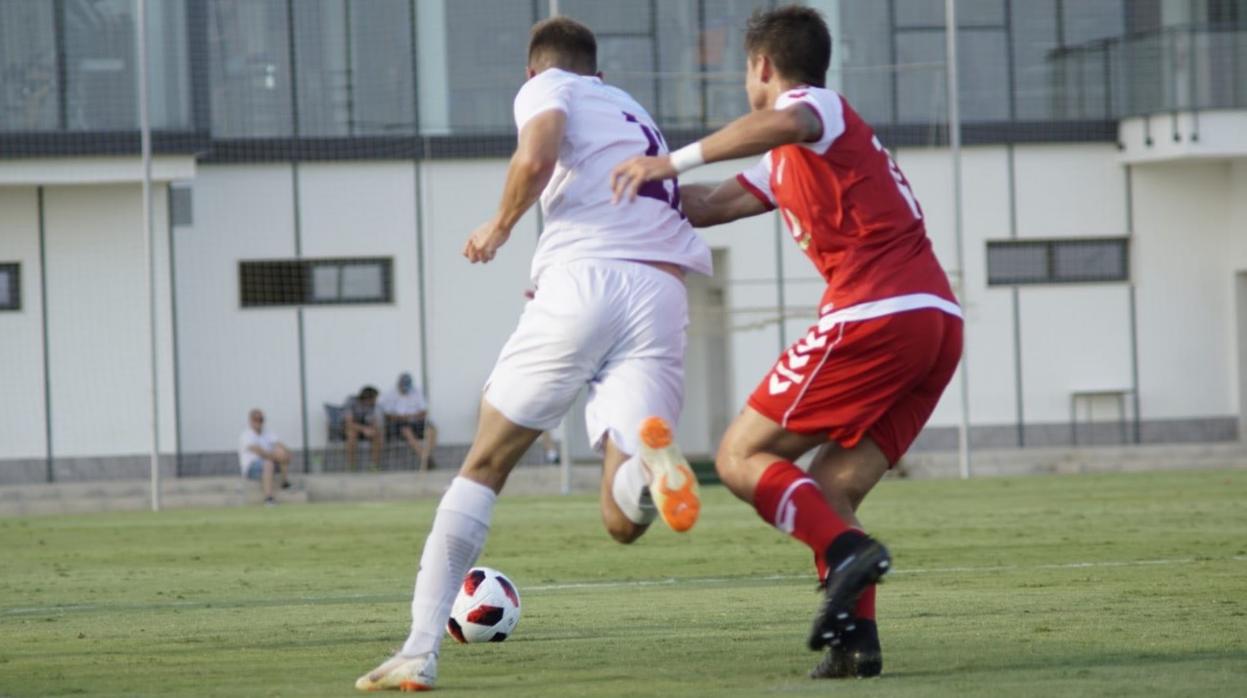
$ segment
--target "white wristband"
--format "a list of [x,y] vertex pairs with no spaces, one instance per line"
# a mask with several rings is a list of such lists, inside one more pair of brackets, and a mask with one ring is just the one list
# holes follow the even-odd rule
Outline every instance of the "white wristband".
[[678,174],[705,164],[700,140],[670,153],[669,157],[671,164]]

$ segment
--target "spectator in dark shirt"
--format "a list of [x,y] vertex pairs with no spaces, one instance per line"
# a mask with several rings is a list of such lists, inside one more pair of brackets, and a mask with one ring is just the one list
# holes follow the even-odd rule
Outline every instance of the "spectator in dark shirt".
[[347,399],[345,409],[346,468],[349,472],[355,470],[356,444],[361,438],[371,442],[371,453],[372,469],[379,469],[384,435],[380,413],[377,407],[378,391],[374,386],[364,386],[358,394]]

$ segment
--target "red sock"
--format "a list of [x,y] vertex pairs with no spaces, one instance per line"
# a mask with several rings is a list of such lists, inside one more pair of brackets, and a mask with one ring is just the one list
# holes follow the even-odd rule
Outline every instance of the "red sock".
[[872,584],[865,589],[859,597],[854,610],[854,616],[859,619],[876,620],[876,592],[877,586]]
[[826,572],[823,556],[830,543],[838,536],[851,528],[828,504],[820,487],[799,468],[789,461],[777,461],[766,470],[756,485],[753,498],[755,509],[766,522],[803,542],[813,550],[820,578],[825,578]]

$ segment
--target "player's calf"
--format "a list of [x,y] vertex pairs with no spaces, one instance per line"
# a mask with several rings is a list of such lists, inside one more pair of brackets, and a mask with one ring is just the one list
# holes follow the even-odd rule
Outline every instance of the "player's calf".
[[601,497],[601,506],[603,522],[608,533],[617,543],[628,544],[638,539],[658,515],[651,498],[648,487],[649,476],[638,454],[630,456],[619,449],[608,437],[605,442],[605,455]]
[[604,512],[604,524],[607,532],[613,540],[621,544],[631,544],[641,537],[648,528],[648,524],[640,525],[623,518],[611,516]]

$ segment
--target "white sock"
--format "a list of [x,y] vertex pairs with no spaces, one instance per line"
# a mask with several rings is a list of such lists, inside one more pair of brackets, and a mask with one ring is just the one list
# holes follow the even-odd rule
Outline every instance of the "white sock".
[[612,485],[612,493],[613,499],[628,519],[637,524],[642,525],[650,523],[655,519],[657,512],[653,504],[648,488],[649,477],[639,455],[633,455],[617,468]]
[[439,504],[432,528],[425,543],[416,580],[411,607],[412,617],[411,631],[400,653],[405,656],[416,656],[439,650],[452,605],[467,572],[475,562],[481,551],[488,532],[493,509],[497,496],[492,489],[463,477],[456,477]]

